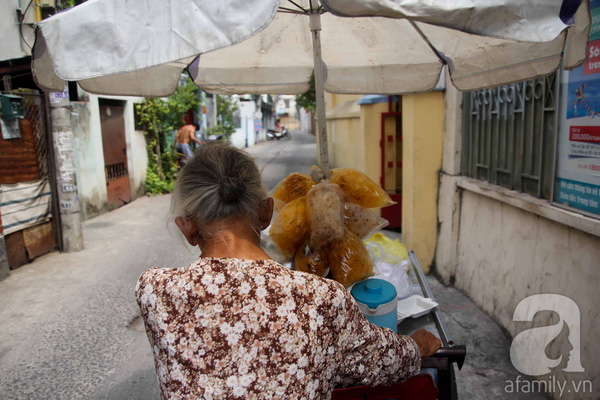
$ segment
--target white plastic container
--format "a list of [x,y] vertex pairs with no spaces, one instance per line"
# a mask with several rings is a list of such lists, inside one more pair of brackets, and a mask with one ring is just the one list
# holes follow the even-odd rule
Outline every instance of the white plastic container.
[[434,308],[438,306],[438,303],[428,298],[425,298],[419,295],[413,295],[402,300],[398,302],[397,311],[399,321],[409,316],[413,318],[417,318],[424,315],[430,311]]

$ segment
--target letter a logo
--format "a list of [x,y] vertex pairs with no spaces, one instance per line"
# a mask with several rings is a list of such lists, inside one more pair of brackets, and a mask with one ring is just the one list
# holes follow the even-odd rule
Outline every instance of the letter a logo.
[[568,364],[562,371],[569,372],[584,372],[580,359],[580,311],[576,303],[568,297],[554,294],[538,294],[526,298],[517,305],[513,315],[513,321],[532,321],[535,314],[541,311],[555,311],[561,320],[555,325],[528,329],[516,335],[511,344],[510,357],[515,368],[522,373],[531,376],[538,376],[550,373],[550,369],[559,365],[562,359],[562,355],[554,360],[547,358],[545,350],[549,343],[559,335],[565,324],[569,327],[568,339],[573,348],[570,353]]

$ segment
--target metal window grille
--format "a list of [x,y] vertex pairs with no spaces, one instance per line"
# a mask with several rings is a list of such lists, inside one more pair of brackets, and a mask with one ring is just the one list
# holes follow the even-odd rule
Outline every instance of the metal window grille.
[[48,163],[48,154],[46,118],[45,111],[44,96],[36,91],[28,92],[18,91],[0,92],[19,96],[23,98],[23,109],[24,117],[30,121],[33,134],[33,142],[40,174],[40,178],[45,178],[49,176]]
[[470,177],[511,189],[522,191],[537,197],[550,199],[552,190],[554,153],[558,99],[558,74],[554,73],[546,77],[488,89],[465,93],[463,99],[463,132],[462,173]]

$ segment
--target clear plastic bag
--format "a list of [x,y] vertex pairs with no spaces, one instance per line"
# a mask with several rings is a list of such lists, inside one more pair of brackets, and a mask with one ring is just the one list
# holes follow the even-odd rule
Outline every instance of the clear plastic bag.
[[307,272],[323,277],[327,276],[329,272],[329,268],[327,256],[328,251],[327,246],[322,246],[316,250],[312,250],[307,242],[298,249],[295,258],[294,268],[298,271]]
[[343,238],[344,234],[344,207],[343,194],[339,186],[334,184],[323,182],[312,187],[307,196],[307,205],[310,224],[310,244],[311,248],[316,249],[334,240]]
[[331,182],[340,186],[348,201],[362,206],[368,208],[377,208],[391,205],[395,203],[385,191],[363,173],[353,169],[341,168],[331,170]]
[[376,266],[376,278],[385,280],[393,284],[396,289],[399,300],[412,295],[412,286],[409,279],[408,272],[410,265],[408,259],[408,252],[404,245],[397,239],[393,240],[381,233],[376,233],[366,241],[366,247],[372,259]]
[[309,235],[309,225],[306,196],[292,201],[283,206],[279,213],[273,222],[269,231],[269,235],[279,250],[288,258],[294,256],[299,246],[306,241]]
[[374,264],[365,246],[360,238],[347,229],[343,238],[334,241],[330,244],[328,260],[333,278],[344,286],[348,287],[358,282],[375,275]]
[[345,227],[362,239],[363,239],[369,236],[374,232],[387,226],[389,223],[386,219],[379,216],[373,212],[357,204],[351,203],[345,203],[344,208],[344,215]]

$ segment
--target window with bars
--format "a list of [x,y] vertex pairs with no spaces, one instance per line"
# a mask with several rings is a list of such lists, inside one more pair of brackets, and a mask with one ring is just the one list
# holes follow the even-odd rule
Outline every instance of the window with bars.
[[511,189],[522,191],[534,196],[550,200],[553,182],[554,153],[557,119],[558,95],[558,74],[554,73],[546,77],[488,89],[465,93],[463,99],[463,121],[462,174],[470,177]]

